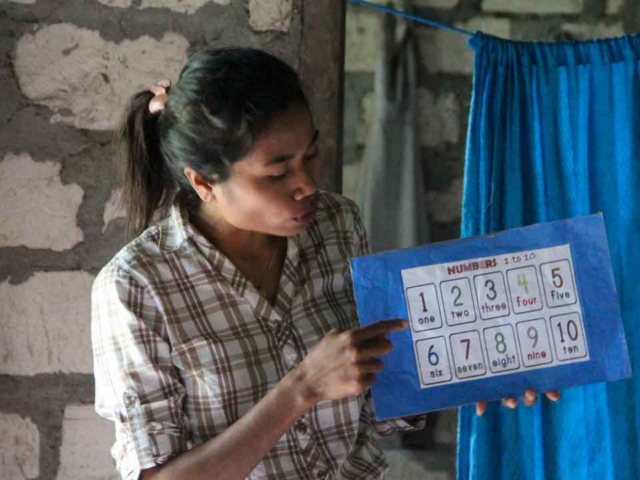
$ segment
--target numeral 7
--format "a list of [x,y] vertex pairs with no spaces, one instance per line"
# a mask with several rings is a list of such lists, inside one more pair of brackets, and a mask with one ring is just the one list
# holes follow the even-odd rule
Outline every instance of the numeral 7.
[[466,351],[465,360],[468,360],[469,358],[470,346],[470,339],[463,339],[459,341],[462,343],[466,343]]

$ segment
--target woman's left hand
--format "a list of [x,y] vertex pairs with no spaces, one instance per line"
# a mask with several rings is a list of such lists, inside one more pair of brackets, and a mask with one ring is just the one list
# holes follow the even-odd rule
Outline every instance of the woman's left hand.
[[[529,407],[535,404],[537,400],[537,393],[533,390],[527,390],[523,396],[523,402],[525,406]],[[518,399],[514,397],[502,399],[502,405],[508,408],[515,409],[518,404]],[[476,413],[478,416],[482,416],[486,410],[488,401],[476,402]],[[545,393],[545,396],[550,400],[554,402],[560,400],[560,395],[558,391],[554,390]]]

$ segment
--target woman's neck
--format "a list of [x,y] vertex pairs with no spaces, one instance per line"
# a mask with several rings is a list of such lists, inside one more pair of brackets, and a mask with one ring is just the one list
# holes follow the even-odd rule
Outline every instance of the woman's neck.
[[213,208],[205,208],[201,206],[197,213],[191,216],[191,221],[200,233],[216,247],[219,251],[232,260],[243,262],[258,261],[280,249],[287,240],[283,238],[268,234],[240,229],[230,224],[223,218],[217,214]]
[[276,297],[283,264],[286,254],[287,238],[243,230],[234,227],[223,219],[210,215],[202,214],[202,208],[198,215],[193,215],[191,220],[193,224],[203,236],[209,240],[216,248],[232,262],[236,267],[261,293],[269,303],[274,304]]

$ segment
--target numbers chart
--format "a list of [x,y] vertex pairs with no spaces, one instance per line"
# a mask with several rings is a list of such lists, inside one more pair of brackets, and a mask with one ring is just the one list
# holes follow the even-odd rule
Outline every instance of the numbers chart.
[[383,252],[350,259],[359,323],[364,326],[386,319],[407,318],[410,327],[388,335],[395,348],[384,357],[384,366],[372,388],[376,419],[383,420],[520,395],[527,389],[546,391],[629,378],[632,374],[603,215],[588,216],[521,227],[476,237]]
[[569,244],[552,247],[401,270],[415,355],[422,389],[518,372],[529,369],[540,369],[589,360],[589,353]]

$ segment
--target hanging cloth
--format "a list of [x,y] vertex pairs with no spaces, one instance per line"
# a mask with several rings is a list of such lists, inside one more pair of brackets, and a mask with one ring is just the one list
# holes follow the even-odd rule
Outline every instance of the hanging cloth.
[[375,79],[375,92],[378,115],[370,135],[363,159],[362,177],[358,190],[358,201],[360,205],[372,252],[419,245],[428,241],[429,233],[426,196],[424,190],[424,177],[421,165],[416,133],[416,107],[417,57],[416,46],[409,23],[387,15],[383,22],[383,35],[381,52]]
[[520,406],[513,411],[493,403],[483,417],[477,418],[473,406],[459,409],[458,479],[604,480],[640,479],[640,254],[640,36],[628,36],[607,40],[549,43],[512,42],[477,33],[469,42],[475,53],[475,67],[464,181],[462,235],[468,237],[520,226],[600,212],[604,214],[631,362],[635,379],[563,390],[560,402],[553,404],[542,397],[533,409]]

